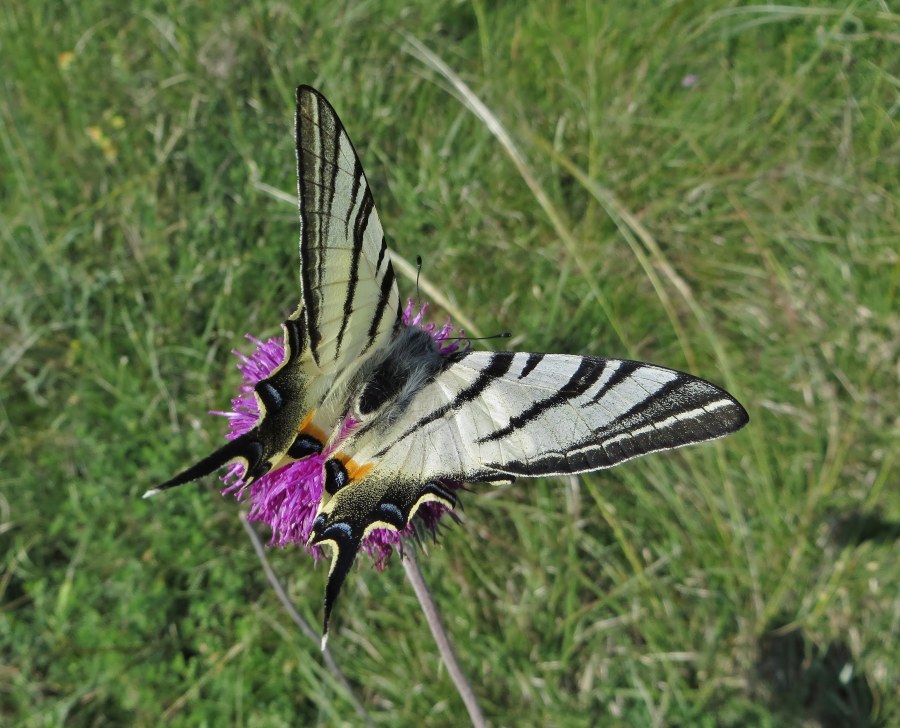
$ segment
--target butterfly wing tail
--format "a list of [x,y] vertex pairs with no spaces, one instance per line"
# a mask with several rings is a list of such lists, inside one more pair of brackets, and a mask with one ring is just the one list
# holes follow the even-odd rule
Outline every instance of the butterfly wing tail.
[[149,498],[161,492],[190,482],[210,474],[227,464],[234,461],[243,462],[245,466],[245,473],[244,482],[247,483],[259,476],[258,471],[262,457],[263,448],[260,442],[254,437],[252,431],[226,443],[214,452],[160,485],[145,492],[143,498]]
[[320,517],[311,534],[310,543],[318,545],[328,544],[332,549],[332,561],[325,590],[322,646],[323,652],[327,641],[330,617],[341,588],[354,562],[362,540],[362,528],[345,520],[333,522],[326,527],[321,528],[324,518]]

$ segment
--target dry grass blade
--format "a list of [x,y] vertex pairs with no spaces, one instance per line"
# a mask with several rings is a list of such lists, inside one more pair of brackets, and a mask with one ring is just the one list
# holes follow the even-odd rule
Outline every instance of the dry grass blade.
[[476,117],[480,119],[500,143],[508,155],[539,205],[547,216],[556,232],[590,288],[591,293],[603,311],[609,323],[627,349],[632,350],[624,332],[619,327],[608,300],[594,280],[595,275],[578,251],[579,245],[573,232],[565,221],[562,213],[552,202],[528,164],[525,157],[501,122],[458,75],[437,56],[412,35],[405,35],[408,53],[439,74],[450,83],[454,94]]

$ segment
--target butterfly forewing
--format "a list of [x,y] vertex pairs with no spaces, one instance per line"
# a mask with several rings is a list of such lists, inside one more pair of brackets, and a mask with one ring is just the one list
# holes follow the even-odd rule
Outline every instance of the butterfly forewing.
[[298,196],[301,225],[300,268],[302,292],[311,353],[318,366],[325,371],[357,367],[361,358],[385,345],[397,328],[400,306],[394,273],[382,228],[364,172],[350,140],[331,105],[314,89],[302,85],[297,91],[296,131],[298,174]]
[[[422,482],[442,478],[462,480],[489,480],[504,475],[532,476],[584,472],[614,465],[640,455],[721,437],[742,427],[748,419],[745,411],[730,395],[708,382],[677,371],[632,361],[572,356],[472,352],[462,356],[415,396],[404,414],[370,441],[356,443],[358,459],[375,462],[375,471],[394,474],[403,479],[415,477]],[[427,455],[412,473],[409,451],[424,451]]]

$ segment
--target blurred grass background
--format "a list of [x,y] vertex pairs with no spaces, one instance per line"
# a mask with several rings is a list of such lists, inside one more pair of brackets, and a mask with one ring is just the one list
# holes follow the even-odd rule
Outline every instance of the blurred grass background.
[[[751,411],[751,426],[727,441],[650,458],[570,482],[534,481],[468,495],[464,528],[452,528],[421,562],[484,709],[494,725],[897,726],[900,506],[894,464],[897,440],[900,16],[883,2],[750,5],[688,1],[620,3],[429,1],[56,3],[9,0],[0,6],[0,448],[0,723],[12,726],[280,726],[357,724],[351,701],[323,668],[318,648],[296,631],[267,584],[231,501],[210,481],[146,502],[139,494],[215,446],[227,428],[206,411],[225,408],[239,378],[229,349],[249,350],[242,334],[272,335],[298,300],[296,210],[265,190],[294,191],[293,86],[310,83],[330,97],[361,153],[391,244],[405,258],[425,257],[425,274],[485,332],[512,330],[519,349],[636,357],[691,371],[727,386]],[[400,567],[379,574],[362,558],[342,594],[330,647],[375,724],[453,726],[466,719]],[[326,569],[291,548],[269,554],[301,613],[318,626]],[[520,155],[515,163],[495,134],[406,36],[429,48],[494,114]]]

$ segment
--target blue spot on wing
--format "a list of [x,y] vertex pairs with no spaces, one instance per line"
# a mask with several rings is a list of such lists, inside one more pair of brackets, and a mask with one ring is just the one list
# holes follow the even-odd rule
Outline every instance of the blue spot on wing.
[[338,535],[346,539],[351,539],[353,536],[353,528],[348,524],[344,522],[337,522],[325,529],[317,541],[336,538]]
[[393,503],[382,503],[377,510],[379,518],[376,520],[382,520],[400,529],[406,525],[406,520],[401,509]]

